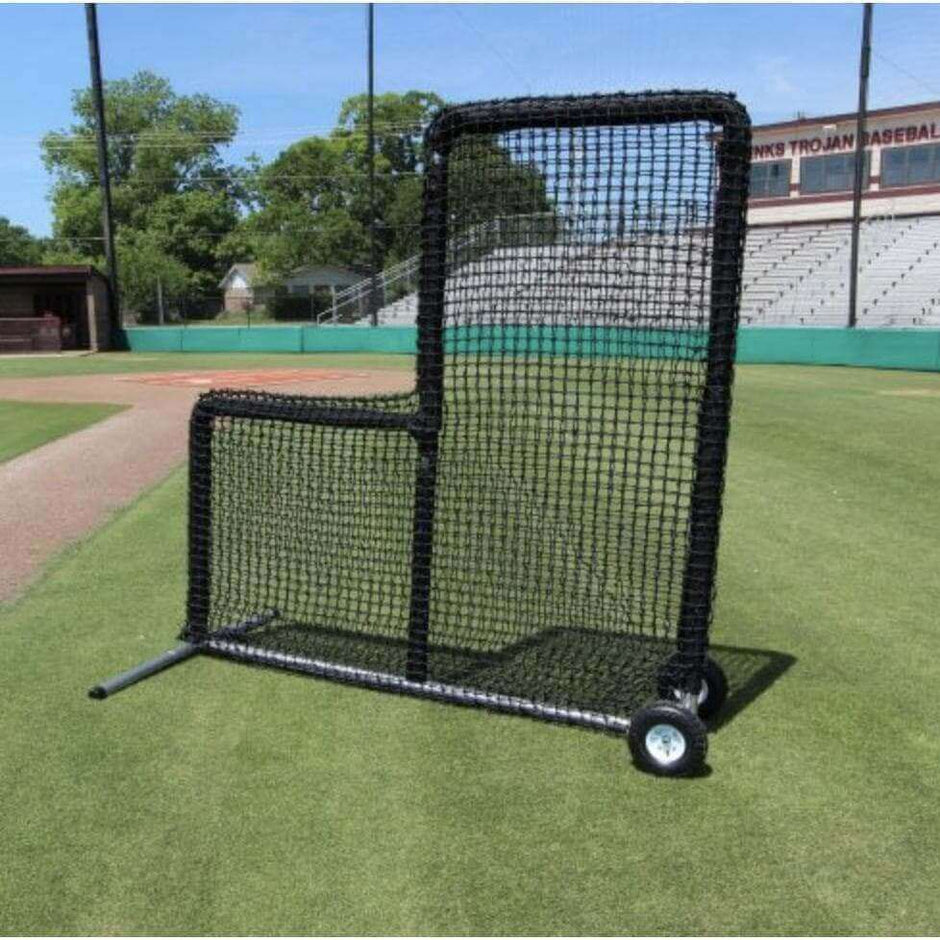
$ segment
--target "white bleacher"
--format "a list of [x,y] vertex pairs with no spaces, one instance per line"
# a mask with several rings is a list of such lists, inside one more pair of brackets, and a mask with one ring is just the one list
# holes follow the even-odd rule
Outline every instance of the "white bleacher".
[[[416,323],[418,308],[418,296],[415,291],[378,310],[379,324],[386,326],[410,326]],[[368,321],[362,320],[364,326]]]
[[[749,233],[749,245],[745,257],[741,321],[743,325],[808,326],[844,326],[847,320],[851,230],[848,222],[811,225],[763,228]],[[862,223],[859,248],[858,325],[872,327],[937,326],[940,322],[940,216],[901,218],[873,218]],[[756,234],[758,248],[750,250]]]
[[[552,322],[575,315],[584,322],[623,323],[653,326],[659,316],[668,321],[671,312],[682,307],[683,297],[645,293],[634,310],[622,308],[631,291],[605,291],[611,271],[622,267],[625,279],[634,277],[654,291],[657,280],[644,277],[644,268],[663,270],[662,288],[683,284],[683,277],[670,278],[669,265],[682,263],[668,248],[662,253],[654,241],[625,247],[555,245],[535,247],[496,248],[457,269],[448,280],[450,299],[463,305],[466,314],[479,302],[481,320],[509,315],[531,322]],[[742,286],[741,324],[745,326],[844,326],[847,317],[851,230],[848,221],[804,225],[766,226],[749,230],[745,253]],[[859,246],[858,325],[870,327],[940,327],[940,215],[902,218],[876,218],[863,221]],[[379,311],[379,322],[388,325],[412,325],[417,315],[417,294],[411,293]],[[570,310],[571,297],[564,289],[569,275],[577,271],[582,287],[578,312]],[[474,286],[485,271],[488,288],[475,301]],[[493,289],[502,279],[505,289]]]
[[[840,260],[848,245],[848,226],[838,223],[807,226],[775,227],[749,231],[742,283],[741,323],[745,325],[762,325],[788,322],[799,325],[814,315],[830,296],[834,280],[840,267]],[[756,251],[751,250],[752,235],[762,235]]]
[[940,326],[940,217],[920,217],[906,221],[902,234],[880,257],[872,258],[860,272],[859,311],[859,326]]

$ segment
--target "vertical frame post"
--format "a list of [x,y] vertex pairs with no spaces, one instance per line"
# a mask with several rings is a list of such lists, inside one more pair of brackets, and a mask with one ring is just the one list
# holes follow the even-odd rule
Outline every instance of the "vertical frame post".
[[190,422],[189,485],[189,581],[187,605],[187,623],[183,638],[194,640],[203,639],[207,635],[211,600],[211,572],[212,442],[213,416],[197,403],[193,410]]
[[428,166],[425,185],[418,323],[417,389],[419,397],[418,412],[412,429],[419,451],[419,463],[416,480],[413,525],[411,591],[406,679],[423,683],[428,677],[428,651],[434,518],[437,480],[438,439],[442,423],[444,368],[443,326],[447,239],[446,224],[447,151],[437,149],[428,137],[426,144]]
[[699,409],[694,478],[689,511],[689,548],[683,582],[677,645],[682,661],[681,683],[685,691],[697,693],[705,656],[714,592],[724,474],[727,452],[736,333],[736,313],[739,297],[749,165],[750,129],[744,109],[724,126],[717,152],[718,186],[715,205],[710,302],[710,322],[705,385]]

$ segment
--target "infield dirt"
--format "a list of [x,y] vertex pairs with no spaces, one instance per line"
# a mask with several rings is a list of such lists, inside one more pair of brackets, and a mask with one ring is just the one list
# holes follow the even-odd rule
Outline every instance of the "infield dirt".
[[0,603],[12,601],[41,571],[48,560],[67,545],[89,533],[180,464],[186,456],[189,412],[198,393],[211,388],[262,388],[315,395],[350,396],[402,392],[411,389],[414,377],[408,372],[323,369],[266,369],[78,376],[0,380],[0,399],[57,402],[97,402],[129,405],[129,409],[67,437],[60,438],[0,466],[0,542],[4,547],[4,562],[0,569]]

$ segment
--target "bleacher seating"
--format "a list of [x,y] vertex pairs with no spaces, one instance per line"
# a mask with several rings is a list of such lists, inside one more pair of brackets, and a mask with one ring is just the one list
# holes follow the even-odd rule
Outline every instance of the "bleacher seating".
[[[745,326],[844,326],[847,318],[851,231],[849,222],[754,227],[749,231],[744,263],[741,323]],[[873,218],[862,222],[859,250],[858,325],[870,327],[940,327],[940,216]],[[496,248],[487,257],[488,266],[504,260],[513,295],[507,295],[507,309],[520,310],[533,303],[548,323],[554,317],[552,284],[571,268],[598,265],[638,264],[645,254],[635,247],[621,253],[615,246],[555,246]],[[389,325],[413,325],[417,312],[417,295],[411,293],[379,311],[379,322]],[[622,305],[623,295],[617,298],[587,297],[584,313],[587,321],[623,318],[625,312],[608,309],[612,302]],[[451,289],[460,290],[461,302],[471,302],[475,263],[472,259],[453,274]],[[626,321],[643,325],[642,318],[625,311]],[[661,263],[651,242],[650,263]],[[525,264],[518,264],[521,252],[530,255]],[[529,275],[526,284],[517,280],[523,271]]]
[[[847,315],[852,231],[848,221],[808,225],[776,226],[750,230],[746,255],[741,317],[742,325],[845,326]],[[858,325],[873,327],[940,326],[940,216],[922,217],[868,219],[862,223],[859,247]]]

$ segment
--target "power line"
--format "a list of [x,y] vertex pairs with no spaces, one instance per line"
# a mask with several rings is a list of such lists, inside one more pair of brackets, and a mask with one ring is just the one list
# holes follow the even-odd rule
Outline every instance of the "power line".
[[486,48],[501,61],[517,80],[521,82],[530,94],[534,91],[526,78],[522,76],[512,63],[487,37],[484,33],[464,16],[456,6],[448,4],[447,7],[464,25],[475,33]]
[[[184,171],[177,175],[165,176],[146,175],[145,182],[177,182],[181,183],[208,182],[242,182],[263,178],[267,181],[285,182],[292,181],[319,180],[329,182],[342,183],[366,177],[366,172],[361,170],[353,171],[345,175],[325,174],[286,174],[266,175],[265,170],[240,173],[201,175],[197,176],[187,175]],[[376,179],[396,180],[394,179],[423,176],[421,171],[376,172]]]
[[872,54],[878,59],[890,66],[916,83],[936,97],[940,97],[940,90],[933,87],[911,72],[878,51],[873,49]]
[[[291,228],[286,231],[251,231],[236,228],[226,232],[215,232],[200,230],[194,230],[187,232],[187,236],[200,237],[216,237],[220,238],[235,235],[249,240],[256,238],[287,238],[302,234],[322,234],[322,228]],[[102,236],[61,235],[63,236],[36,236],[40,239],[49,242],[100,242],[104,240]],[[396,225],[396,230],[400,231],[410,228],[416,231],[421,227],[416,222],[413,226]]]
[[[236,131],[232,134],[200,131],[149,130],[138,132],[125,132],[111,131],[108,135],[109,139],[126,140],[206,140],[217,143],[230,143],[234,140],[255,140],[267,141],[307,134],[317,131],[325,131],[328,137],[343,137],[368,134],[368,129],[364,127],[350,127],[331,125],[306,125],[299,127],[273,131]],[[422,121],[386,122],[376,121],[374,126],[377,131],[399,131],[417,133],[423,131],[428,122]],[[50,131],[49,135],[66,140],[79,142],[94,139],[92,130],[74,131]],[[2,139],[27,142],[37,139],[31,135],[8,135]]]

